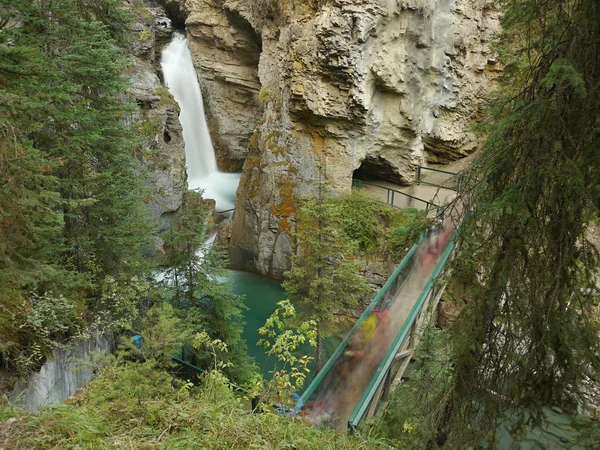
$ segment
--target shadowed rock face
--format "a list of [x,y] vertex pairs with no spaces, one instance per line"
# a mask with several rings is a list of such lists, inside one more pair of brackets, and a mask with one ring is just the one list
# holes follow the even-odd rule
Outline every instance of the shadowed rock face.
[[447,162],[463,156],[476,148],[475,136],[468,132],[472,120],[477,118],[479,101],[489,89],[499,67],[487,44],[498,30],[497,12],[485,8],[485,0],[181,0],[194,61],[199,73],[211,129],[222,167],[236,168],[246,158],[234,217],[228,232],[232,265],[280,278],[289,265],[289,253],[293,247],[294,213],[301,199],[311,194],[315,182],[324,177],[337,192],[349,191],[354,170],[402,184],[414,183],[417,165],[427,162]]
[[158,3],[164,8],[165,12],[171,21],[173,26],[178,29],[184,30],[185,26],[185,22],[186,16],[183,10],[182,12],[180,1],[176,0],[158,0]]
[[367,155],[358,169],[354,171],[353,178],[367,181],[372,180],[386,180],[401,185],[406,183],[402,176],[400,174],[397,168],[384,158],[380,156],[373,156]]
[[[139,156],[148,168],[150,177],[148,181],[153,194],[147,204],[151,218],[157,221],[160,229],[166,228],[168,222],[167,218],[180,208],[184,191],[186,187],[185,154],[182,128],[179,119],[179,107],[164,86],[160,78],[160,53],[162,46],[170,40],[173,30],[171,21],[161,7],[143,6],[134,11],[132,49],[134,60],[130,75],[131,85],[128,92],[140,107],[131,119],[143,136],[143,140]],[[150,254],[154,249],[149,249]]]

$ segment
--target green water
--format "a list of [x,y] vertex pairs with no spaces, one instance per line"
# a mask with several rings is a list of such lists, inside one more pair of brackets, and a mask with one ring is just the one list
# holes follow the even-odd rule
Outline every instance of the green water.
[[[230,271],[227,279],[232,282],[234,293],[245,296],[244,303],[248,309],[244,311],[244,319],[245,323],[243,336],[246,341],[249,355],[254,359],[263,376],[269,378],[269,371],[272,370],[275,362],[274,358],[268,358],[263,348],[256,345],[261,337],[258,333],[258,329],[264,325],[266,320],[277,307],[276,303],[286,298],[286,294],[279,282],[253,274],[242,272]],[[339,336],[332,336],[324,340],[323,349],[324,361],[332,354],[343,337],[343,333]],[[306,345],[299,349],[299,353],[306,353],[313,354],[315,350]],[[310,373],[307,378],[308,383],[314,375],[314,359],[309,365]]]
[[278,282],[270,279],[249,273],[241,272],[231,271],[228,278],[233,284],[233,289],[236,294],[245,296],[244,303],[248,309],[244,311],[244,320],[246,323],[244,330],[243,336],[247,343],[249,355],[254,358],[257,365],[264,375],[267,375],[273,364],[267,364],[267,356],[264,349],[256,345],[260,337],[258,333],[258,329],[263,326],[266,320],[273,312],[276,308],[276,303],[286,298],[285,292]]

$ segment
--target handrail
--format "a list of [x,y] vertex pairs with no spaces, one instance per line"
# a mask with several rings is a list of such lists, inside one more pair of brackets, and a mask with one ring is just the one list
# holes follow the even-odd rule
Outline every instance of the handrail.
[[438,208],[440,207],[434,203],[420,198],[406,193],[395,189],[358,179],[353,179],[353,184],[360,188],[361,184],[364,184],[383,189],[386,189],[388,192],[388,201],[385,203],[393,207],[397,207],[393,203],[393,196],[392,198],[392,202],[389,201],[389,192],[397,193],[404,196],[421,202],[426,204],[426,211],[432,206]]
[[308,399],[319,385],[331,369],[348,344],[350,337],[359,326],[366,319],[388,290],[390,285],[394,282],[413,255],[424,238],[426,234],[424,231],[416,243],[412,247],[374,298],[370,303],[340,344],[317,375],[304,392],[300,399],[300,404],[305,404]]
[[421,169],[437,172],[452,175],[457,175],[457,173],[439,169],[433,168],[432,167],[418,166]]
[[[207,375],[208,371],[192,364],[186,361],[176,357],[172,357],[172,361],[173,361],[181,365],[186,366],[202,374]],[[231,382],[228,380],[224,382],[233,389],[248,395],[252,395],[252,393],[246,389]]]
[[[417,168],[417,184],[424,184],[443,188],[457,191],[462,181],[462,175],[458,173],[433,168],[429,167],[425,167],[420,165]],[[427,170],[440,173],[457,176],[458,174],[457,187],[448,186],[444,184],[434,183],[422,180],[422,170]]]
[[406,339],[420,312],[432,288],[434,283],[444,267],[452,252],[455,246],[455,239],[458,234],[462,224],[457,229],[452,240],[444,252],[429,278],[426,284],[393,342],[366,389],[348,421],[348,428],[355,429],[362,420],[367,409],[385,377],[399,349]]

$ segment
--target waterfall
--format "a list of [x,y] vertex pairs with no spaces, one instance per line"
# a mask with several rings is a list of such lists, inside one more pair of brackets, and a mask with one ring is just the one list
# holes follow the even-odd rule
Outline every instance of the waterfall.
[[222,211],[232,209],[235,204],[235,195],[241,174],[220,172],[217,168],[216,160],[206,121],[201,92],[196,72],[186,38],[180,33],[174,33],[173,40],[163,50],[161,56],[161,65],[166,86],[180,106],[180,121],[182,125],[185,145],[186,165],[189,189],[194,190],[204,190],[204,198],[210,198],[216,200],[216,211]]

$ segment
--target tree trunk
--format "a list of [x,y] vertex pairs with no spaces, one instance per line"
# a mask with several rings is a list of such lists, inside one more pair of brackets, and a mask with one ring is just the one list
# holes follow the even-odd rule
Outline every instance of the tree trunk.
[[316,356],[315,360],[316,364],[315,375],[319,373],[322,367],[321,359],[322,345],[322,341],[321,334],[319,330],[319,328],[317,328],[316,343]]

